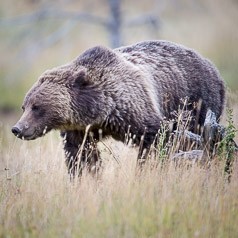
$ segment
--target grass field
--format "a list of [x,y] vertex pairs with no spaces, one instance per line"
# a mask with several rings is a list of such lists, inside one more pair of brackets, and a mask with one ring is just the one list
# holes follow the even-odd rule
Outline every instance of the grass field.
[[[5,116],[1,114],[14,112],[20,108],[25,93],[36,80],[45,70],[70,61],[92,46],[99,45],[110,46],[109,33],[104,27],[74,19],[60,19],[50,16],[42,21],[28,21],[23,24],[15,20],[19,16],[27,16],[35,11],[48,8],[53,11],[59,10],[103,16],[106,20],[111,18],[107,1],[84,0],[78,1],[52,1],[6,0],[0,2],[0,35],[1,39],[0,78],[0,238],[30,237],[76,237],[107,237],[111,238],[122,237],[130,238],[145,237],[188,237],[215,238],[238,237],[238,159],[235,158],[232,175],[229,183],[224,172],[224,158],[216,159],[208,166],[200,166],[196,164],[181,164],[177,167],[172,161],[159,162],[157,167],[151,168],[149,163],[141,173],[136,168],[137,149],[127,147],[121,143],[109,140],[99,146],[104,163],[99,176],[93,177],[85,172],[79,180],[71,182],[65,166],[62,143],[57,132],[53,132],[43,138],[29,142],[19,140],[12,135],[10,128],[17,121],[18,115]],[[149,39],[164,39],[191,47],[215,63],[226,83],[234,91],[238,89],[237,74],[238,49],[237,45],[238,33],[238,6],[236,0],[199,0],[195,1],[173,0],[168,1],[140,0],[136,1],[129,0],[122,3],[122,25],[123,44],[130,44]],[[158,18],[160,23],[156,29],[149,24],[127,25],[131,20],[150,14]],[[238,100],[237,93],[229,94],[228,106],[233,108],[234,125],[238,130]],[[225,116],[221,123],[226,123]],[[113,157],[118,157],[120,164]],[[112,150],[113,156],[108,149]]]
[[[70,181],[64,162],[64,157],[61,143],[57,132],[51,133],[45,137],[31,142],[27,142],[16,139],[11,135],[9,125],[5,123],[0,125],[1,138],[0,147],[1,158],[0,165],[0,237],[222,237],[237,237],[238,231],[238,159],[233,162],[233,173],[229,183],[224,173],[224,160],[215,159],[209,167],[202,167],[196,164],[183,164],[176,166],[171,160],[163,164],[159,163],[157,168],[153,168],[148,164],[142,172],[137,172],[136,163],[137,150],[109,140],[105,142],[107,146],[101,145],[101,152],[103,156],[103,168],[100,175],[95,178],[85,172],[79,181]],[[109,152],[107,147],[110,147],[114,154],[121,160],[119,165]]]

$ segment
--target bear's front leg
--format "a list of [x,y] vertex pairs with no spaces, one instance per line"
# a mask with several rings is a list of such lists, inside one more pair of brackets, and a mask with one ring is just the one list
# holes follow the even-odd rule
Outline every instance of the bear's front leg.
[[61,134],[62,138],[63,136],[64,149],[66,157],[66,165],[68,169],[69,174],[73,176],[77,173],[79,176],[82,171],[82,169],[86,167],[90,172],[94,172],[96,171],[96,167],[99,161],[100,161],[98,149],[97,151],[97,145],[98,137],[94,138],[95,133],[88,135],[85,142],[84,146],[82,149],[82,145],[84,138],[84,132],[82,131],[75,130],[73,131],[62,131]]

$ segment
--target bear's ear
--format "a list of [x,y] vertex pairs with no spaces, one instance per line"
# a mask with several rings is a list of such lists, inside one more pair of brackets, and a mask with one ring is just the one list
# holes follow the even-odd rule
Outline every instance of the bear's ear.
[[76,88],[88,85],[90,84],[90,81],[87,75],[86,70],[82,69],[81,70],[74,72],[72,72],[72,74],[70,78],[69,79],[70,82],[69,83],[70,87],[76,87]]

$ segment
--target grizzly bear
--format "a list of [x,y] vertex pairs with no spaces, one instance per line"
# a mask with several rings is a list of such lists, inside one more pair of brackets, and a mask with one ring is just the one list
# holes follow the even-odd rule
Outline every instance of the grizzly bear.
[[[193,50],[177,44],[165,41],[146,41],[129,46],[118,48],[113,50],[102,46],[96,46],[86,51],[77,58],[68,64],[51,69],[42,74],[27,94],[23,103],[23,115],[11,131],[18,137],[27,140],[32,140],[42,136],[53,129],[59,129],[64,139],[64,148],[66,156],[66,161],[69,171],[74,171],[79,155],[79,148],[83,141],[86,127],[90,125],[89,131],[93,134],[93,143],[97,143],[101,137],[111,136],[117,140],[124,141],[129,127],[131,135],[135,135],[135,144],[139,145],[142,135],[144,135],[143,148],[148,148],[153,141],[163,121],[172,119],[181,105],[181,99],[187,98],[189,102],[187,109],[191,110],[194,118],[190,125],[190,130],[195,131],[197,126],[195,122],[199,125],[203,124],[207,110],[211,109],[220,118],[224,106],[225,94],[224,84],[222,79],[214,65]],[[87,156],[83,149],[79,161],[85,161]],[[92,141],[88,136],[85,142],[85,148]]]

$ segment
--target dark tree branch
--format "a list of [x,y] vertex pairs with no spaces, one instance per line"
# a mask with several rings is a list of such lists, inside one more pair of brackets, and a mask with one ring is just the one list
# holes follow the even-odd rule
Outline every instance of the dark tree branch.
[[102,25],[107,27],[109,22],[105,19],[101,17],[93,15],[86,13],[81,13],[73,12],[58,10],[45,9],[41,9],[41,10],[31,13],[27,15],[18,16],[13,18],[7,19],[0,19],[0,25],[3,26],[15,25],[26,24],[40,21],[47,20],[51,18],[53,19],[57,19],[66,20],[64,19],[80,21],[90,23]]
[[108,24],[108,30],[110,34],[110,36],[111,46],[114,48],[121,46],[122,42],[121,29],[122,22],[121,11],[121,0],[108,0],[109,5],[110,9],[110,18]]
[[84,12],[78,13],[79,12],[66,11],[59,9],[50,7],[52,8],[45,7],[37,11],[30,13],[26,15],[19,16],[8,19],[0,19],[0,26],[4,27],[8,27],[13,25],[30,24],[50,19],[69,20],[88,23],[99,25],[104,27],[109,33],[110,44],[113,49],[122,45],[122,27],[130,27],[147,24],[151,25],[152,27],[156,29],[159,27],[159,23],[158,19],[153,15],[148,15],[140,16],[131,20],[127,22],[123,23],[121,11],[121,0],[108,0],[109,7],[110,11],[109,14],[109,18],[105,18]]

